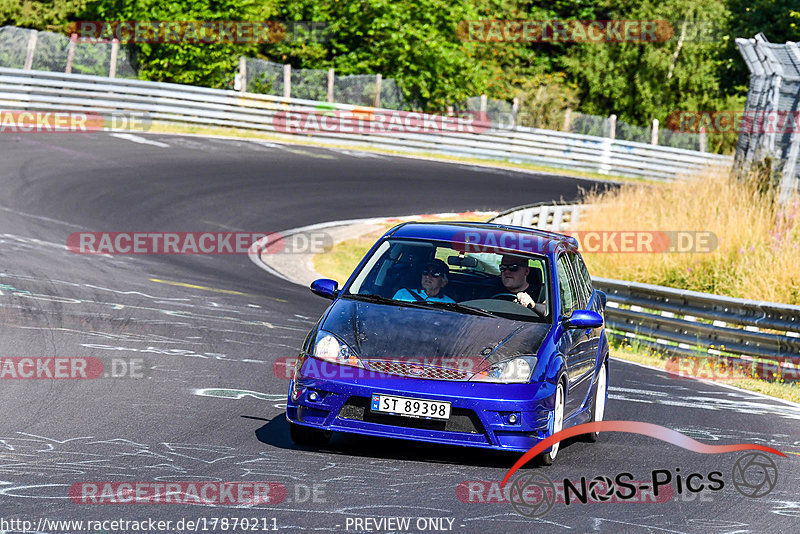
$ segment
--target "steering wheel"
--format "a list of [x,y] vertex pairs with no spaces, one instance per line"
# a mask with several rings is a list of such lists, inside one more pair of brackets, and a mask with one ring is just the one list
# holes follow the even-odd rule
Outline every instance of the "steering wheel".
[[[513,302],[517,299],[516,295],[509,293],[498,293],[488,298],[492,299],[496,299]],[[534,307],[530,308],[525,308],[534,312],[541,317],[545,317],[547,314],[546,307],[545,310],[537,309],[537,308],[545,305],[542,303],[535,303]]]

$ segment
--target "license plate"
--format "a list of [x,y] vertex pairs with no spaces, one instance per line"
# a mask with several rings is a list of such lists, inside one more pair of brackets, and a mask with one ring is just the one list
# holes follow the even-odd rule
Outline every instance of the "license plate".
[[376,412],[382,412],[412,417],[438,419],[445,420],[449,419],[451,404],[450,402],[418,399],[392,396],[372,394],[371,411]]

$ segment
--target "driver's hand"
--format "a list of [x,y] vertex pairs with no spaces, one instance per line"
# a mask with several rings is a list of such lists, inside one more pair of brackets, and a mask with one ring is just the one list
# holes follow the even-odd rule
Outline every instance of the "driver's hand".
[[524,292],[518,292],[516,296],[515,302],[524,306],[528,308],[533,308],[535,304],[534,300],[532,298],[528,293]]

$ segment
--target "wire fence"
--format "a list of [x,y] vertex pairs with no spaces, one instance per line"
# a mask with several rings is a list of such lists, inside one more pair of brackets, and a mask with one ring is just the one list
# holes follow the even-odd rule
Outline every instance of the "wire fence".
[[238,86],[242,91],[318,101],[328,101],[331,95],[333,102],[361,106],[372,106],[390,109],[410,109],[415,107],[405,100],[399,86],[391,79],[384,79],[379,75],[339,75],[324,69],[296,69],[266,60],[251,58],[244,58],[244,63],[241,67],[246,81],[243,87]]
[[[628,141],[700,151],[705,151],[703,135],[694,133],[676,132],[666,128],[659,128],[658,121],[653,121],[649,127],[635,125],[617,120],[615,116],[601,116],[579,113],[566,109],[561,114],[558,128],[562,131],[579,134],[601,137],[608,137],[623,141]],[[487,99],[482,108],[481,97],[472,97],[464,104],[463,110],[471,112],[485,112],[488,119],[494,127],[510,127],[521,125],[544,129],[553,129],[552,121],[543,117],[540,122],[536,116],[521,116],[526,113],[524,104],[520,107],[506,101]]]
[[[127,78],[137,78],[136,72],[124,51],[119,51],[119,46],[107,41],[72,39],[57,33],[6,26],[0,28],[0,66],[13,68],[103,76]],[[112,69],[112,59],[115,63]]]

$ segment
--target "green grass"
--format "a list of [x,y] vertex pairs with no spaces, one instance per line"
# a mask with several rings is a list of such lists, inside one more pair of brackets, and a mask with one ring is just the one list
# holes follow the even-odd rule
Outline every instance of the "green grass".
[[312,260],[314,269],[324,277],[338,281],[341,285],[350,275],[369,249],[375,242],[377,237],[362,237],[343,241],[337,244],[328,252],[315,255]]

